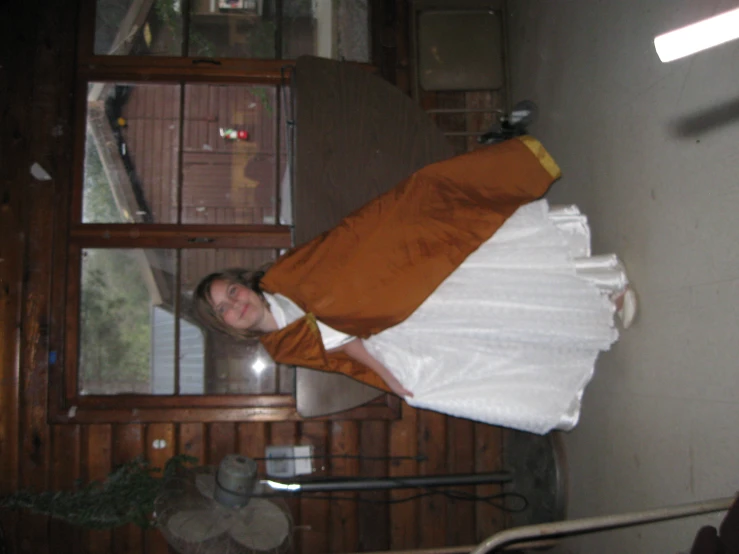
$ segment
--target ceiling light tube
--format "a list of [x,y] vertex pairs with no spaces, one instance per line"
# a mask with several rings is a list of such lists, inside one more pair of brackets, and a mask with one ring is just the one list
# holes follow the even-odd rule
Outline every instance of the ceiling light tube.
[[735,9],[659,36],[654,39],[655,48],[659,57],[662,62],[670,62],[739,38],[739,8]]

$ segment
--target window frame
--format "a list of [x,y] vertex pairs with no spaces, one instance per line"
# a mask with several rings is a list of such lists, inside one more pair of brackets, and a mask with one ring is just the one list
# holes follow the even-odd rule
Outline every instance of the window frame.
[[[70,178],[59,183],[53,258],[50,339],[48,415],[51,423],[207,422],[222,421],[272,421],[301,420],[294,396],[282,394],[260,395],[145,395],[131,394],[109,395],[80,395],[78,391],[79,319],[82,249],[87,248],[156,248],[160,249],[221,248],[258,248],[281,249],[292,247],[293,228],[285,225],[225,225],[110,223],[82,223],[82,210],[87,114],[87,88],[89,82],[169,82],[182,84],[202,82],[283,86],[290,74],[293,60],[120,56],[93,55],[96,0],[81,0],[80,8],[73,118],[74,144],[71,159]],[[398,417],[401,403],[397,397],[386,394],[371,402],[349,411],[319,419],[394,419]],[[183,12],[189,9],[189,1],[183,0]]]

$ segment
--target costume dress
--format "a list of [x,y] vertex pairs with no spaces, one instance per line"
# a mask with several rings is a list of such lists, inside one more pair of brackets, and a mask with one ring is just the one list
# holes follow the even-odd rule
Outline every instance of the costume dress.
[[[627,285],[623,269],[615,256],[590,257],[590,236],[586,218],[574,207],[551,209],[545,200],[536,200],[558,175],[558,170],[539,143],[521,141],[510,150],[491,147],[490,151],[462,158],[464,168],[494,161],[494,167],[507,164],[515,178],[522,172],[521,165],[543,167],[545,176],[537,174],[535,187],[522,191],[519,180],[507,178],[490,198],[492,209],[477,210],[482,201],[469,193],[487,182],[486,171],[476,176],[485,183],[467,182],[458,195],[460,176],[443,165],[432,172],[431,185],[453,189],[456,195],[442,194],[443,204],[452,208],[427,224],[425,216],[403,218],[401,223],[412,231],[396,230],[400,237],[389,239],[389,248],[373,248],[361,258],[378,256],[360,272],[350,255],[368,243],[367,234],[355,232],[371,213],[369,230],[387,221],[387,213],[402,203],[406,214],[418,208],[418,202],[381,201],[379,206],[365,207],[333,231],[282,259],[265,276],[264,284],[272,311],[281,330],[262,337],[262,343],[277,361],[343,373],[386,390],[378,375],[342,354],[326,352],[360,336],[368,350],[415,396],[406,398],[410,404],[448,414],[538,433],[571,428],[577,423],[581,398],[599,352],[607,349],[618,336],[613,326],[614,307],[608,296]],[[430,259],[435,265],[421,276],[421,300],[407,307],[405,297],[415,292],[410,284],[398,288],[394,283]],[[386,289],[397,296],[398,307],[374,307],[372,293]],[[345,278],[355,297],[343,296],[332,293]],[[506,206],[492,222],[469,222],[501,207]],[[444,266],[436,284],[423,282],[439,265]],[[340,256],[337,235],[348,246]],[[458,209],[473,209],[461,221]],[[315,264],[322,259],[327,259],[330,269]]]

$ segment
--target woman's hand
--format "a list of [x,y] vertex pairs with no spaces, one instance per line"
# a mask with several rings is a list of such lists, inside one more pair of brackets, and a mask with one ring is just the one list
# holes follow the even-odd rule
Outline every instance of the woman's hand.
[[381,376],[390,389],[396,394],[401,397],[413,397],[413,393],[405,388],[389,371],[385,370],[385,374],[381,373]]

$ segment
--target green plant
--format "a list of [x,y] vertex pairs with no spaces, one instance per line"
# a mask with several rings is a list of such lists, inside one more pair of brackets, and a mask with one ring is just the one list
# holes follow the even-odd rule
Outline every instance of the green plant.
[[109,529],[132,523],[144,528],[156,527],[157,523],[152,517],[155,501],[166,485],[185,465],[197,463],[197,459],[189,456],[179,455],[168,459],[163,472],[158,468],[152,468],[147,460],[138,458],[120,466],[109,474],[103,482],[93,481],[72,491],[45,491],[38,493],[27,491],[19,491],[0,499],[0,508],[29,511],[35,514],[45,515],[79,526],[90,529]]

